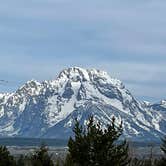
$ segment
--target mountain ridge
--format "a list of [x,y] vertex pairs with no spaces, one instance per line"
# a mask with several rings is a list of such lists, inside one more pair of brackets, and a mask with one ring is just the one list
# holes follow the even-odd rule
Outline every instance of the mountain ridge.
[[77,67],[71,67],[73,68],[64,69],[55,80],[39,82],[35,80],[31,80],[26,83],[15,92],[10,94],[0,94],[0,137],[8,136],[31,137],[60,138],[67,138],[72,135],[72,128],[74,124],[74,119],[77,118],[83,126],[85,125],[87,119],[90,114],[93,115],[96,120],[100,120],[104,128],[108,123],[109,125],[112,116],[115,116],[118,122],[123,121],[124,125],[124,136],[133,140],[146,139],[158,139],[166,133],[166,102],[162,102],[158,104],[154,104],[137,101],[132,95],[129,90],[127,90],[122,82],[109,76],[106,72],[94,69],[85,69]]

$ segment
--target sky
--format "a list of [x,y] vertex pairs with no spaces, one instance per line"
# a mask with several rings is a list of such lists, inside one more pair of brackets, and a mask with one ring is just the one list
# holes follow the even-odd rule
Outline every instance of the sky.
[[17,0],[13,1],[9,0],[4,1],[0,0],[0,88],[0,92],[10,92],[14,91],[27,81],[33,79],[41,81],[46,80],[55,79],[60,71],[67,67],[77,66],[85,68],[95,68],[107,71],[113,77],[121,80],[125,84],[126,88],[130,90],[135,97],[141,100],[146,100],[156,102],[166,98],[166,15],[166,1],[164,0],[88,0]]

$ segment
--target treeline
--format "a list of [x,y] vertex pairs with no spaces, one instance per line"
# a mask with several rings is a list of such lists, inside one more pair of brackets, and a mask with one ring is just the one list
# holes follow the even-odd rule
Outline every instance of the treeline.
[[162,140],[163,142],[161,148],[163,155],[160,159],[153,159],[152,155],[149,159],[145,159],[131,158],[129,152],[129,148],[128,144],[126,140],[118,141],[121,136],[123,131],[122,127],[122,123],[117,125],[113,117],[111,124],[107,126],[105,130],[102,129],[100,122],[95,122],[93,118],[94,117],[90,117],[87,124],[86,128],[82,127],[76,119],[76,122],[73,130],[74,134],[74,138],[70,138],[68,142],[68,152],[65,159],[61,159],[53,160],[53,156],[47,152],[49,151],[47,147],[43,145],[36,151],[33,154],[26,156],[21,155],[17,160],[12,156],[6,147],[2,146],[0,148],[0,166],[166,166],[166,138]]

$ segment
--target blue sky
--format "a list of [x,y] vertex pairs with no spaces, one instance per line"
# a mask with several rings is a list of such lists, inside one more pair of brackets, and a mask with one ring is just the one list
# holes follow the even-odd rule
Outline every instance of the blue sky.
[[67,67],[78,66],[88,68],[96,68],[106,70],[110,75],[123,81],[126,86],[137,98],[145,100],[156,101],[165,98],[166,90],[166,21],[166,0],[122,0],[124,1],[116,0],[62,0],[18,0],[12,1],[8,0],[0,1],[0,80],[8,80],[8,83],[1,81],[0,88],[0,92],[10,92],[15,90],[25,82],[30,79],[45,80],[56,78],[58,72]]

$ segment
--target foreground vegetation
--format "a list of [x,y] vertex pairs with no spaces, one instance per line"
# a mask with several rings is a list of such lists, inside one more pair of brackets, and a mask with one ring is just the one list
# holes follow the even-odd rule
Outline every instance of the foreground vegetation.
[[39,149],[32,154],[25,156],[21,155],[17,160],[13,157],[5,146],[0,146],[0,166],[166,166],[166,138],[162,140],[163,143],[160,149],[164,152],[162,157],[158,159],[153,159],[152,155],[149,159],[144,159],[132,158],[129,152],[129,147],[126,141],[127,140],[119,141],[119,139],[122,134],[122,123],[117,125],[114,118],[112,118],[112,123],[103,131],[99,122],[95,123],[93,117],[90,117],[86,128],[82,127],[76,119],[76,122],[73,130],[74,134],[74,138],[70,138],[68,142],[68,151],[66,159],[58,159],[54,161],[51,154],[48,153],[48,149],[45,145],[41,145]]

